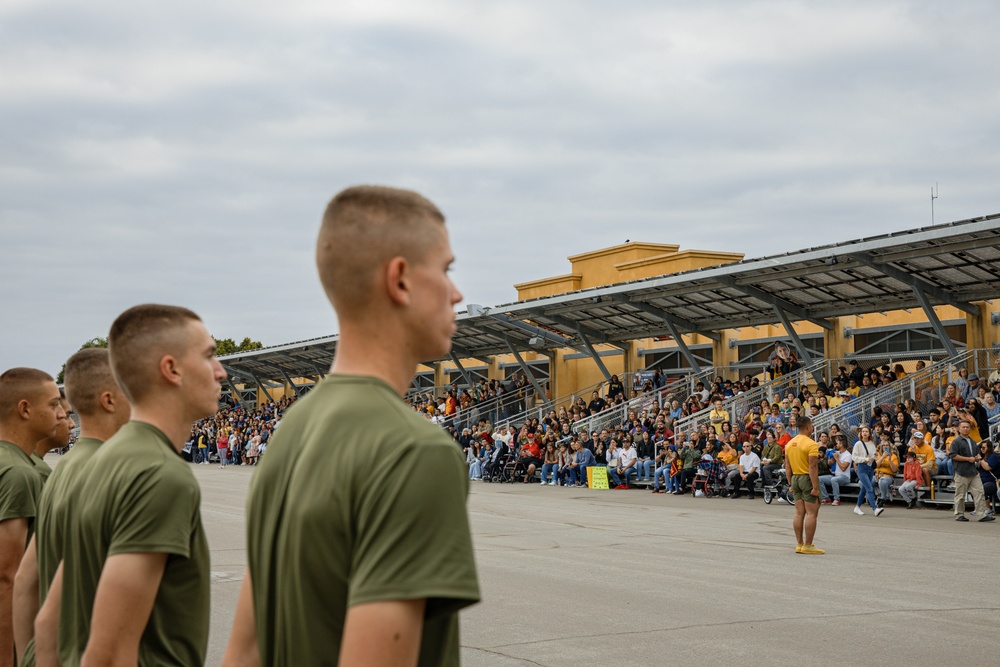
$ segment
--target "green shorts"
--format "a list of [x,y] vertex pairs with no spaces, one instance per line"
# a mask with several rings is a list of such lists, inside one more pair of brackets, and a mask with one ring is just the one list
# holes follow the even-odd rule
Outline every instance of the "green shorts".
[[819,497],[811,494],[813,487],[810,475],[805,474],[793,475],[791,485],[794,500],[802,500],[808,503],[815,503],[819,502]]

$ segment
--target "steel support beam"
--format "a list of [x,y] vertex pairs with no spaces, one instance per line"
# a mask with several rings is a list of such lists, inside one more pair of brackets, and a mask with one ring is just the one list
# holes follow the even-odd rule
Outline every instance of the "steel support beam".
[[695,323],[667,312],[646,302],[630,300],[627,298],[616,299],[617,302],[627,304],[645,313],[658,318],[666,322],[668,321],[675,325],[684,329],[691,333],[696,333],[706,337],[714,341],[721,341],[721,334],[714,331],[701,331]]
[[816,317],[804,309],[776,295],[753,286],[738,284],[736,280],[730,277],[720,277],[719,281],[728,286],[766,303],[799,320],[809,321],[827,330],[834,330],[835,324],[826,319]]
[[[807,366],[812,365],[813,361],[812,355],[802,340],[794,329],[786,313],[778,306],[773,307],[786,332],[792,340],[801,355],[803,365]],[[818,383],[825,382],[825,379],[819,370],[814,370],[812,374],[814,379]]]
[[[524,322],[503,314],[490,314],[489,317],[500,323],[512,328],[518,329],[525,333],[542,338],[561,347],[574,349],[581,353],[589,355],[589,351],[582,345],[577,343],[572,339],[531,324]],[[505,335],[504,339],[509,348],[511,344]]]
[[232,381],[229,375],[227,374],[226,382],[235,398],[241,406],[246,407],[242,405],[244,403],[242,394],[240,392]]
[[280,371],[282,375],[293,390],[296,397],[300,397],[301,393],[300,394],[299,388],[292,380],[285,368],[274,364],[270,364],[276,367]]
[[547,394],[539,384],[530,368],[524,361],[517,349],[513,346],[509,340],[506,340],[507,347],[515,359],[521,369],[525,374],[537,395],[542,397],[547,409],[550,405]]
[[682,338],[680,333],[674,324],[669,320],[665,320],[665,323],[681,352],[696,375],[702,372],[701,367],[696,358]]
[[607,343],[609,342],[605,333],[588,326],[580,322],[555,314],[547,314],[543,311],[538,309],[528,311],[534,315],[548,319],[560,325],[573,330],[578,334],[582,332],[589,336],[594,338],[598,343]]
[[471,377],[462,364],[459,357],[454,351],[450,352],[450,357],[457,367],[461,375],[467,386],[471,388],[474,387],[474,383],[472,382]]
[[578,335],[581,341],[605,378],[605,380],[610,382],[611,376],[606,366],[603,362],[600,356],[580,327],[577,328]]
[[954,357],[958,355],[958,351],[954,344],[948,335],[943,324],[940,320],[929,301],[926,295],[920,288],[914,286],[912,288],[915,295],[939,339],[950,357]]
[[916,293],[917,291],[942,303],[951,305],[958,309],[977,317],[981,315],[979,306],[962,301],[949,292],[919,278],[906,271],[901,270],[888,264],[876,262],[869,254],[856,253],[849,256],[865,266],[878,271],[891,278],[911,287]]
[[273,398],[264,385],[255,373],[250,372],[251,377],[252,377],[260,390],[264,392],[269,401],[274,402]]
[[453,344],[452,347],[451,352],[456,354],[463,359],[471,359],[476,360],[490,367],[492,360],[487,357],[480,356],[462,347]]

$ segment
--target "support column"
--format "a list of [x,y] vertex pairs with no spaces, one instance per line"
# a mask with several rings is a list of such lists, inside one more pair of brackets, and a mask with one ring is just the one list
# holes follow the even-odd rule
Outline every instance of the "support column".
[[919,287],[913,286],[913,291],[925,313],[932,327],[945,349],[952,358],[958,355],[957,349],[947,333],[943,324],[940,320],[923,291]]
[[737,348],[730,348],[730,341],[737,339],[737,333],[733,330],[728,329],[720,332],[720,338],[717,340],[713,340],[712,347],[713,366],[717,369],[717,375],[721,375],[725,379],[733,380],[732,373],[729,366],[736,360]]
[[434,381],[433,383],[435,388],[444,386],[450,384],[447,381],[447,377],[443,363],[438,362],[433,364],[434,372]]
[[638,341],[632,340],[627,342],[625,350],[625,362],[624,366],[626,374],[634,372],[644,368],[645,364],[640,359],[639,350],[640,346]]
[[853,329],[856,325],[857,318],[852,316],[841,317],[835,318],[835,328],[831,330],[823,330],[825,357],[828,359],[843,359],[854,352],[854,347],[853,338],[847,338],[844,333],[845,328],[850,327]]
[[557,349],[552,351],[550,358],[549,373],[549,396],[551,400],[570,394],[576,386],[575,372],[570,368],[569,363],[566,359],[566,351],[562,349]]
[[505,379],[503,375],[503,369],[501,368],[499,355],[494,355],[489,358],[487,373],[488,380],[497,380],[502,382]]

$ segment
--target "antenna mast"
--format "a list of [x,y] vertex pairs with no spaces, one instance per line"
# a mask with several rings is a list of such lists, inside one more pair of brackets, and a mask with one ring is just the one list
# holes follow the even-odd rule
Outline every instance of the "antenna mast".
[[935,222],[934,209],[934,202],[938,197],[938,184],[935,182],[935,186],[931,188],[930,196],[931,214],[931,220],[933,226]]

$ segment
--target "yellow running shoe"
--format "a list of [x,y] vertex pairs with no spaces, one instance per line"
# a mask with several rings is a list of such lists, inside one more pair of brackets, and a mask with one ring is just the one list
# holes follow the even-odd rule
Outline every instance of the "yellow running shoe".
[[797,544],[795,552],[798,553],[802,553],[802,552],[804,545],[802,544]]
[[807,544],[802,546],[800,553],[804,554],[819,555],[823,554],[826,552],[818,548],[811,544]]

